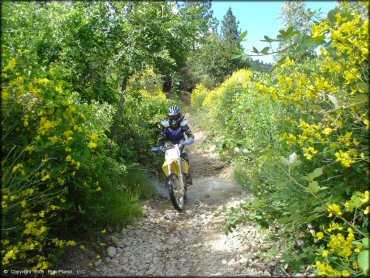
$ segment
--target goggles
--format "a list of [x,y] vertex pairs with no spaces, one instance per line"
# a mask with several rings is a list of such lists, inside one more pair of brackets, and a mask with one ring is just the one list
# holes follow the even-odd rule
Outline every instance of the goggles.
[[169,119],[172,120],[177,121],[180,117],[180,115],[169,115]]

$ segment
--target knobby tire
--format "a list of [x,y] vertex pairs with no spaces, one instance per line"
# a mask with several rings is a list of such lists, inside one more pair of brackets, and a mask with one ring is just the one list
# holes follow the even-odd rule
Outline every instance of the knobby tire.
[[176,183],[179,187],[180,186],[180,182],[178,176],[174,173],[173,173],[169,175],[167,179],[167,184],[169,192],[170,199],[174,207],[177,211],[182,212],[184,208],[185,204],[185,187],[184,190],[184,195],[179,197],[181,198],[182,196],[182,205],[178,203],[178,201],[176,198],[175,193],[175,189]]

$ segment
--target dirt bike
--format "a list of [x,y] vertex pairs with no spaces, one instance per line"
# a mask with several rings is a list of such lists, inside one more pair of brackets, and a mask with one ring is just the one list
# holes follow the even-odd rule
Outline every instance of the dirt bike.
[[163,171],[166,176],[166,187],[168,188],[169,192],[170,199],[175,209],[181,212],[184,209],[185,203],[187,186],[186,181],[186,176],[189,171],[189,165],[187,161],[181,157],[181,150],[184,145],[191,144],[193,141],[186,140],[183,144],[176,144],[172,145],[167,143],[162,147],[152,147],[152,152],[158,152],[165,151],[165,161],[162,166]]

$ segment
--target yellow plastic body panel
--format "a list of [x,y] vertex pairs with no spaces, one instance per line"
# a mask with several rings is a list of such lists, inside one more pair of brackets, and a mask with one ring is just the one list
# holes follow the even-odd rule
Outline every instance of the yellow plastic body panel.
[[[168,165],[170,165],[172,172],[174,172],[178,177],[179,175],[179,166],[177,160],[168,160],[163,163],[162,168],[164,172],[167,177],[172,173],[170,171],[169,173]],[[181,160],[182,169],[181,169],[184,174],[187,174],[189,169],[189,165],[188,165],[187,161],[182,158],[180,158]]]

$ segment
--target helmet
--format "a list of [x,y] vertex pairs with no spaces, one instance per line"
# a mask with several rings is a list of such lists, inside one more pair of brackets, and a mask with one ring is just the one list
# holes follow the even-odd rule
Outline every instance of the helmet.
[[179,106],[178,106],[175,105],[168,108],[168,115],[170,126],[173,128],[178,128],[181,121],[182,120],[181,115],[181,110]]

